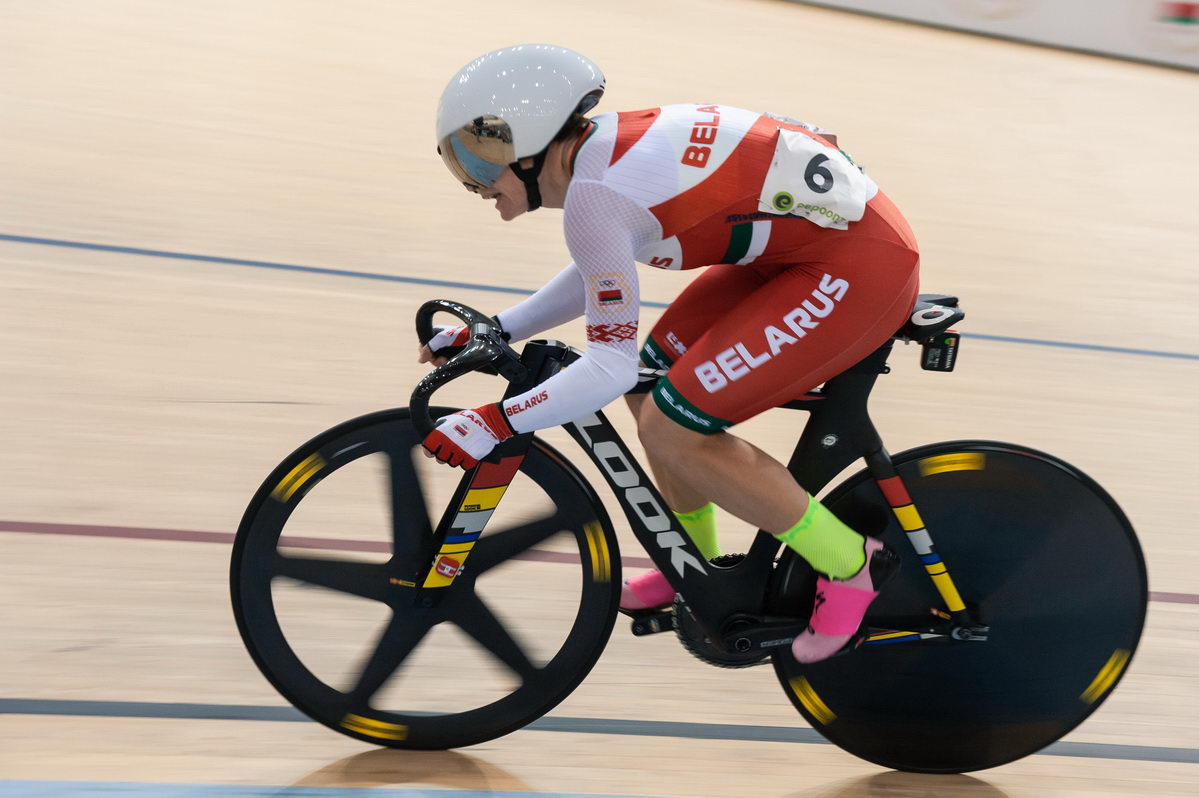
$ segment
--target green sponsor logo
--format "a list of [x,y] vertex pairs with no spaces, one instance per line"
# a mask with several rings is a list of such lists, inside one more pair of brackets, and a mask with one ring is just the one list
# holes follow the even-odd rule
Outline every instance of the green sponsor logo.
[[822,215],[836,222],[848,222],[846,218],[827,208],[820,206],[813,205],[805,203],[797,203],[797,207],[816,214]]
[[[793,195],[788,192],[782,191],[775,194],[771,201],[773,207],[777,212],[786,213],[795,210],[802,210],[814,214],[822,215],[838,223],[847,222],[846,218],[826,207],[796,201]],[[733,260],[729,260],[726,254],[726,258],[723,262],[736,262]]]

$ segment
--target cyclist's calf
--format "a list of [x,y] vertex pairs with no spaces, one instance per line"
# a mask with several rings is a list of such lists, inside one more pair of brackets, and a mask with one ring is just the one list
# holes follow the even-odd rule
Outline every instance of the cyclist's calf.
[[788,530],[803,514],[807,505],[807,495],[782,464],[754,445],[725,431],[709,435],[685,428],[663,413],[654,401],[641,403],[637,418],[639,435],[662,486],[662,476],[668,475],[670,488],[662,491],[673,510],[688,511],[711,501],[744,521],[774,534]]
[[[710,501],[709,497],[691,487],[687,475],[671,465],[672,459],[678,455],[668,443],[660,442],[657,437],[645,430],[656,424],[656,420],[647,420],[647,409],[657,410],[652,401],[647,402],[648,394],[625,394],[626,402],[637,424],[639,438],[643,444],[656,485],[673,511],[688,512],[705,505]],[[667,423],[673,423],[663,417]]]

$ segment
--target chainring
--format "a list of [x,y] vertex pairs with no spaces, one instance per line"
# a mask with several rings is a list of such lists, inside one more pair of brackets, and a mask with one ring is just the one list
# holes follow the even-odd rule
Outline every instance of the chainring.
[[[677,636],[684,648],[701,661],[722,668],[745,668],[765,663],[770,655],[770,650],[754,650],[743,653],[722,650],[706,635],[680,596],[676,595],[672,608],[673,623]],[[710,560],[711,565],[721,569],[738,565],[745,557],[745,553],[723,555]],[[738,625],[750,625],[750,620],[740,621],[734,620],[725,631],[726,635],[738,629]]]

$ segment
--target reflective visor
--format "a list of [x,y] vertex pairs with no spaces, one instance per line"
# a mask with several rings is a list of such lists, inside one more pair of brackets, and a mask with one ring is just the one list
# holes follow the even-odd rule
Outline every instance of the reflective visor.
[[438,148],[444,162],[457,179],[472,188],[491,187],[509,164],[515,160],[510,131],[507,125],[498,119],[489,117],[476,119],[447,136],[440,142]]

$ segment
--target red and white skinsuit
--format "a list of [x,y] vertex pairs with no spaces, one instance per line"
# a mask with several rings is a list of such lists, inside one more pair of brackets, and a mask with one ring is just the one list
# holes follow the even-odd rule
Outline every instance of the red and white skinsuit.
[[[631,388],[636,381],[639,295],[636,261],[671,271],[707,267],[670,306],[651,333],[645,352],[646,365],[670,369],[653,394],[660,408],[679,423],[702,432],[716,432],[816,387],[873,351],[904,323],[917,296],[919,255],[915,238],[896,206],[835,147],[835,139],[801,122],[719,105],[677,105],[596,116],[594,128],[573,153],[573,173],[564,204],[564,233],[573,262],[533,296],[498,315],[515,341],[585,314],[588,344],[583,358],[532,391],[502,403],[508,420],[518,433],[562,424],[605,406]],[[796,143],[808,165],[797,193],[774,201],[763,194],[782,136]],[[834,180],[855,183],[859,198],[857,209],[845,217],[818,205]],[[805,217],[780,211],[796,204],[808,209]]]

